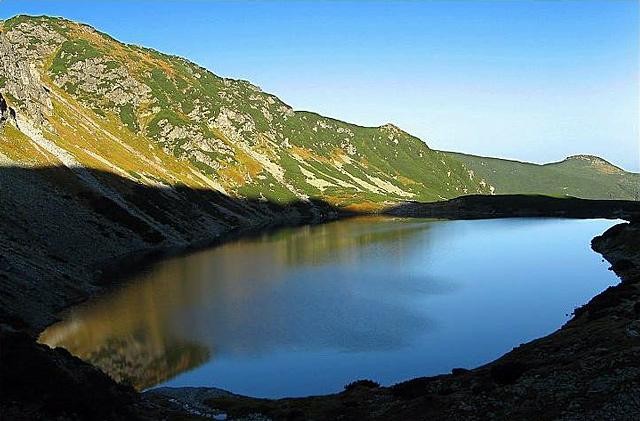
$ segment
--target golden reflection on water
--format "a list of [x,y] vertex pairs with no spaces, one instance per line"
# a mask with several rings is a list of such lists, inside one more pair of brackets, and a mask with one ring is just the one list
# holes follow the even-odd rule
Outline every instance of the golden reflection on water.
[[[355,218],[334,223],[281,230],[254,238],[235,241],[210,250],[161,262],[144,273],[137,275],[121,289],[71,309],[61,322],[53,325],[42,333],[40,341],[51,346],[62,346],[73,354],[98,366],[117,380],[129,382],[138,389],[148,388],[214,358],[218,350],[230,354],[249,354],[258,352],[280,342],[304,345],[317,339],[289,324],[282,318],[302,316],[288,313],[280,307],[290,306],[300,313],[306,304],[291,303],[289,297],[273,290],[291,271],[336,262],[357,265],[362,255],[358,250],[376,244],[393,242],[393,247],[382,249],[386,256],[390,252],[400,259],[414,236],[430,227],[423,222],[377,218]],[[255,308],[260,296],[270,296],[269,305],[264,308]],[[267,324],[276,324],[287,332],[274,333]],[[340,289],[345,282],[340,281],[330,288]],[[335,325],[336,334],[349,335]],[[330,299],[340,300],[340,293]]]

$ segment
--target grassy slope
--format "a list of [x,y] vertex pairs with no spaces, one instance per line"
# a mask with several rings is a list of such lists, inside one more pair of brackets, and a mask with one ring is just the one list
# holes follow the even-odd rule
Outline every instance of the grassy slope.
[[[14,59],[34,63],[42,81],[49,91],[54,110],[47,118],[53,130],[44,130],[44,136],[86,167],[113,172],[144,184],[184,185],[218,189],[233,196],[265,199],[278,203],[286,203],[309,197],[323,199],[340,206],[376,209],[385,203],[406,200],[429,201],[446,199],[466,194],[487,194],[494,186],[496,193],[533,193],[594,198],[635,198],[639,175],[624,172],[611,165],[588,165],[582,160],[570,160],[543,166],[432,150],[419,139],[392,125],[362,127],[308,112],[295,111],[280,100],[246,81],[222,78],[187,60],[138,46],[123,44],[88,26],[58,18],[18,16],[0,23],[0,35],[10,40],[21,54]],[[55,157],[38,158],[34,155],[17,154],[14,149],[29,149],[29,139],[6,129],[0,136],[12,142],[0,142],[0,152],[20,163],[43,160],[46,165]],[[12,106],[26,115],[28,99],[15,97],[9,89],[11,75],[5,75],[0,91]]]
[[638,200],[640,192],[640,174],[627,172],[597,157],[582,155],[568,158],[560,162],[541,165],[516,161],[484,157],[459,153],[447,152],[446,154],[461,161],[478,176],[488,179],[496,189],[496,194],[543,194],[555,196],[570,196],[594,199],[615,199]]
[[[28,52],[35,44],[48,46],[49,50],[28,59],[36,62],[42,80],[51,92],[56,110],[49,118],[56,133],[45,133],[46,137],[73,154],[80,162],[93,168],[108,169],[80,149],[89,150],[110,162],[118,160],[121,175],[129,173],[138,179],[158,178],[136,164],[136,157],[121,148],[111,149],[112,135],[146,157],[156,148],[163,152],[161,166],[171,161],[181,172],[174,178],[171,170],[159,180],[173,184],[191,171],[195,171],[216,183],[228,193],[241,197],[262,198],[281,203],[308,197],[325,199],[339,205],[365,205],[406,199],[421,200],[437,200],[467,193],[488,193],[487,187],[468,177],[467,171],[458,160],[427,147],[423,142],[394,126],[362,127],[308,112],[295,112],[280,100],[245,81],[222,78],[187,60],[137,46],[123,44],[87,26],[57,18],[19,16],[4,22],[1,30]],[[85,135],[76,137],[75,130],[84,126],[75,120],[91,120]],[[18,100],[12,106],[20,108]]]

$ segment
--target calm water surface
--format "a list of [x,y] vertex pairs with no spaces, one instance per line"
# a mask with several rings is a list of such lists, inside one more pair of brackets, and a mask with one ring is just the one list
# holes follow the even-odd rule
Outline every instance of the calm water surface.
[[269,397],[298,396],[335,392],[354,379],[369,378],[386,385],[417,376],[445,373],[455,367],[474,367],[494,359],[515,346],[556,330],[576,307],[618,280],[589,245],[591,239],[617,222],[601,220],[519,219],[472,221],[448,221],[360,218],[317,226],[283,230],[257,238],[241,240],[189,256],[164,261],[139,274],[121,290],[71,309],[63,320],[42,333],[41,342],[68,348],[72,353],[99,366],[116,378],[129,381],[140,389],[156,386],[214,386],[247,395]]

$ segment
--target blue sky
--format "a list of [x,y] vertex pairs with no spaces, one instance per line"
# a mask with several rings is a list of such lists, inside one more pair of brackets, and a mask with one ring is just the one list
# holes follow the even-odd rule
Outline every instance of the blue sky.
[[110,1],[0,0],[0,19],[21,13],[58,15],[88,23],[122,41],[139,44],[188,58],[220,75],[249,80],[298,109],[310,110],[362,125],[380,125],[390,121],[424,139],[431,147],[538,162],[556,161],[575,153],[597,154],[627,169],[640,170],[639,126],[638,122],[640,58],[639,45],[639,2],[631,0],[585,1],[428,1],[383,2],[305,1]]

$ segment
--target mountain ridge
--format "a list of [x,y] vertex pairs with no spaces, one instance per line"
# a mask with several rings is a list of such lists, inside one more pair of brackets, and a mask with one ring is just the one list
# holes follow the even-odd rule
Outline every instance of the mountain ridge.
[[476,174],[489,180],[496,187],[495,194],[542,194],[554,196],[568,196],[595,199],[617,199],[640,200],[640,174],[626,171],[604,159],[593,155],[585,154],[572,155],[560,161],[541,164],[467,154],[456,152],[443,152],[464,162],[465,166]]
[[[325,187],[336,187],[356,193],[379,195],[378,201],[388,194],[409,197],[421,193],[408,191],[384,171],[377,171],[374,179],[363,174],[366,163],[358,159],[349,171],[341,171],[343,164],[351,165],[356,149],[348,137],[355,137],[354,130],[371,132],[377,129],[360,127],[307,112],[295,112],[275,96],[267,94],[248,82],[219,77],[184,59],[136,46],[117,43],[111,38],[88,27],[48,18],[31,18],[20,17],[5,22],[8,38],[13,34],[21,53],[41,67],[40,75],[52,96],[69,95],[94,113],[106,117],[104,110],[110,108],[120,119],[120,123],[135,133],[161,144],[164,150],[183,160],[188,159],[205,177],[221,179],[223,188],[245,196],[257,193],[243,186],[261,184],[254,179],[259,175],[269,179],[269,185],[258,187],[259,192],[277,200],[305,198],[323,192]],[[334,130],[326,137],[329,142],[316,142],[310,150],[295,151],[303,154],[311,152],[337,153],[339,162],[325,162],[313,156],[309,162],[292,162],[290,158],[300,161],[300,154],[283,153],[282,149],[306,148],[304,142],[317,140],[320,136],[313,136],[320,129]],[[138,55],[141,61],[150,61],[153,65],[142,70],[148,74],[131,75],[118,60],[124,53]],[[36,44],[45,46],[37,57],[30,57],[23,45],[34,43],[32,34],[37,34]],[[256,150],[256,143],[261,141],[263,148],[276,150],[271,156]],[[281,118],[277,122],[280,131],[268,130],[279,113]],[[104,42],[117,53],[103,55]],[[297,145],[290,145],[295,136],[308,138]],[[163,74],[181,72],[179,76],[171,80]],[[36,122],[46,122],[45,118],[34,112]],[[466,188],[458,177],[458,191]],[[241,101],[228,101],[228,97],[239,96]],[[120,86],[108,86],[115,78]],[[225,165],[224,160],[237,161],[232,165]],[[183,93],[194,86],[197,92]],[[100,95],[105,95],[108,101],[101,101]],[[250,101],[258,101],[261,110]],[[285,124],[290,117],[297,121]],[[133,110],[146,107],[153,110]],[[218,96],[217,100],[211,101],[214,94]],[[16,95],[17,89],[7,93]],[[435,193],[435,198],[446,195]],[[426,146],[414,144],[426,150]]]
[[[151,48],[122,43],[90,26],[61,18],[19,16],[0,22],[0,43],[4,57],[0,63],[0,94],[15,115],[13,125],[30,139],[40,129],[44,141],[39,142],[58,152],[47,159],[71,158],[74,165],[109,171],[146,183],[205,185],[237,197],[256,198],[283,203],[311,198],[322,199],[341,207],[380,208],[386,203],[408,200],[429,201],[446,199],[467,194],[491,194],[502,189],[451,153],[434,150],[419,139],[390,122],[377,127],[363,127],[308,111],[297,111],[275,96],[244,80],[220,77],[185,58],[160,52]],[[17,156],[5,143],[0,152],[15,163],[23,163],[29,156]],[[1,129],[0,138],[18,136],[10,129]],[[154,165],[172,169],[150,171]]]

